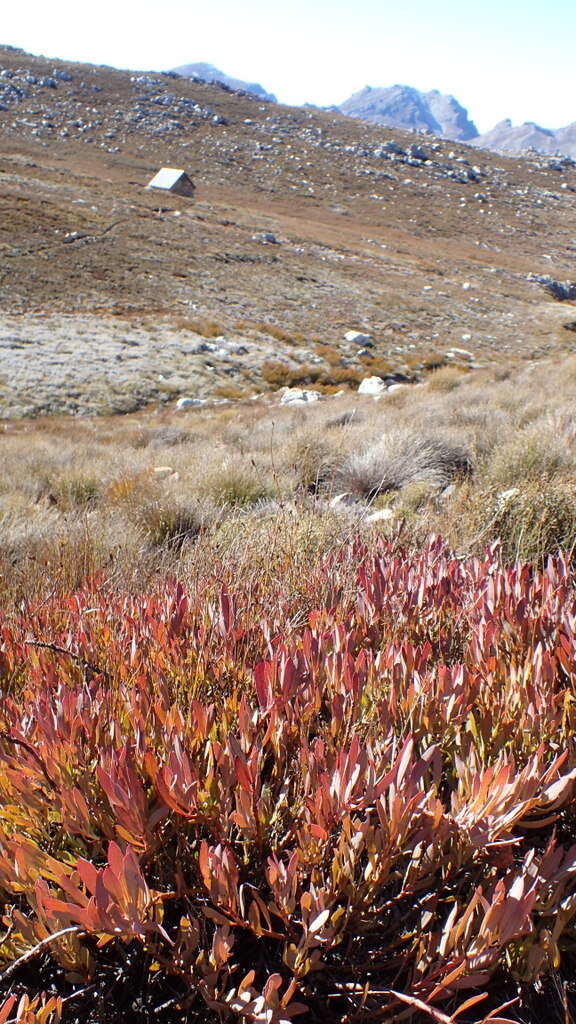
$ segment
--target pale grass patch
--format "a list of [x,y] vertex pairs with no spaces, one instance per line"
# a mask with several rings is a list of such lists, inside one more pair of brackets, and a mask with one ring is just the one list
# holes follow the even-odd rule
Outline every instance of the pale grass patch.
[[[347,531],[362,528],[375,508],[391,505],[407,539],[419,544],[430,531],[444,534],[459,551],[477,551],[501,534],[507,555],[542,558],[554,543],[571,543],[572,502],[576,480],[576,360],[572,358],[544,372],[542,365],[515,368],[508,377],[481,370],[466,373],[457,388],[442,391],[428,386],[409,388],[376,402],[353,393],[300,408],[279,407],[277,398],[195,410],[99,419],[61,419],[14,422],[0,435],[0,567],[3,593],[29,595],[95,574],[138,587],[163,572],[193,576],[204,557],[232,559],[241,572],[282,572],[295,581],[311,551],[327,550]],[[497,504],[498,493],[517,486],[521,496],[503,513]],[[349,496],[337,510],[329,508],[332,496],[345,491]]]
[[505,439],[492,454],[486,473],[488,478],[494,485],[504,489],[522,484],[527,481],[536,482],[550,481],[566,472],[573,472],[576,466],[574,449],[569,447],[560,433],[552,429],[542,422],[537,422]]

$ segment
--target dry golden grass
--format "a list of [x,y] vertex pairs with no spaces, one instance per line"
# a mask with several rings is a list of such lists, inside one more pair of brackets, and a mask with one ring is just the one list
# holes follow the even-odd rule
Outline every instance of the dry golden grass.
[[310,385],[316,383],[320,378],[322,371],[320,367],[316,365],[308,366],[304,365],[296,366],[282,360],[267,360],[263,363],[261,371],[264,381],[275,388]]
[[287,387],[300,387],[313,386],[319,390],[328,393],[341,388],[356,388],[365,376],[385,376],[394,370],[387,360],[372,357],[365,365],[349,365],[335,362],[332,358],[325,366],[317,364],[293,364],[280,360],[266,360],[262,367],[262,376],[265,382],[274,388]]
[[445,354],[433,351],[427,352],[420,351],[405,357],[405,363],[409,368],[414,370],[435,371],[448,365],[448,360]]
[[432,371],[427,382],[430,390],[445,392],[451,391],[460,386],[467,374],[467,370],[458,366],[444,366]]
[[[576,374],[573,358],[559,364],[527,366],[503,378],[483,370],[458,375],[458,387],[438,388],[434,380],[387,395],[380,400],[349,393],[302,407],[280,407],[276,397],[177,412],[99,419],[58,419],[10,423],[0,437],[0,589],[7,598],[18,599],[76,583],[95,573],[120,584],[141,587],[159,573],[193,576],[199,559],[233,558],[239,565],[273,569],[271,552],[283,550],[275,564],[302,566],[311,542],[329,547],[354,531],[403,529],[418,542],[430,532],[443,533],[460,552],[477,551],[499,537],[507,557],[541,560],[559,544],[571,550],[576,540]],[[369,513],[382,505],[391,509],[390,517],[371,525]],[[331,507],[332,498],[344,491],[352,495]]]
[[220,323],[208,318],[202,318],[178,317],[173,320],[172,325],[180,331],[191,332],[205,338],[215,338],[221,336],[225,331],[225,327]]
[[264,322],[256,322],[252,323],[243,323],[244,328],[250,328],[255,332],[266,336],[287,344],[304,343],[305,339],[304,335],[299,332],[289,332],[275,324]]

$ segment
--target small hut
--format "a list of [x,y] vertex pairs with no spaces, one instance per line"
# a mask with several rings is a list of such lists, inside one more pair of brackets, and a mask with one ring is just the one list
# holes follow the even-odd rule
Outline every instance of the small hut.
[[170,192],[177,195],[190,197],[194,195],[195,188],[194,184],[188,175],[184,170],[180,169],[164,167],[155,175],[146,187],[148,189],[158,189]]

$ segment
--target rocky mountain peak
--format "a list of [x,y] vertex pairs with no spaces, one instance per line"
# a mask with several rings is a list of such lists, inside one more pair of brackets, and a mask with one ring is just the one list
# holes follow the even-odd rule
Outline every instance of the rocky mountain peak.
[[424,93],[424,98],[431,113],[441,127],[443,136],[450,139],[466,141],[478,135],[476,125],[469,119],[468,112],[452,95],[441,94],[437,89]]
[[380,124],[423,132],[429,132],[437,136],[457,140],[468,140],[479,135],[475,126],[469,119],[467,111],[453,96],[442,94],[437,90],[424,93],[414,87],[398,84],[385,88],[365,87],[340,105],[341,113]]
[[224,85],[233,90],[251,93],[261,99],[272,102],[276,102],[276,98],[273,94],[269,93],[258,83],[248,82],[228,75],[210,63],[202,62],[196,62],[174,68],[172,72],[184,77]]
[[543,153],[554,154],[560,147],[556,132],[544,128],[534,122],[526,122],[521,125],[514,126],[510,119],[504,119],[488,132],[472,140],[472,144],[479,147],[505,152],[522,152],[528,150],[535,150]]

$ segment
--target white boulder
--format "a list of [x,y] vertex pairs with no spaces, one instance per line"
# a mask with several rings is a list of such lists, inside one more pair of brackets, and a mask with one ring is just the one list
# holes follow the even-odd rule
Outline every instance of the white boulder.
[[371,396],[378,396],[384,393],[388,389],[383,379],[377,376],[363,378],[358,387],[358,393]]
[[329,503],[329,508],[337,508],[343,505],[349,504],[351,500],[351,496],[349,492],[341,492],[332,498]]
[[371,513],[367,516],[365,521],[368,523],[373,523],[383,521],[391,521],[395,516],[394,509],[387,507]]
[[474,359],[473,353],[466,349],[454,347],[449,350],[447,357],[450,353],[454,357],[458,356],[470,360]]
[[521,493],[519,488],[515,487],[499,492],[496,499],[496,508],[498,513],[499,513],[505,510],[509,503]]
[[312,403],[318,401],[321,397],[319,392],[297,388],[285,388],[280,399],[280,405],[302,405]]
[[206,400],[202,399],[189,397],[182,397],[177,400],[176,404],[176,408],[179,410],[186,409],[191,407],[200,406],[204,404]]
[[349,343],[358,345],[360,348],[365,347],[371,347],[373,343],[369,334],[353,330],[349,330],[344,337],[345,341]]

